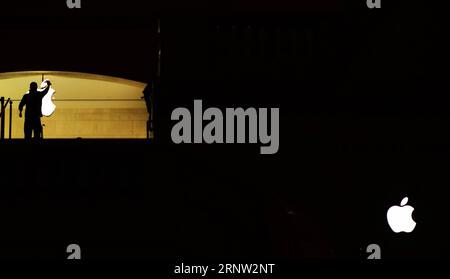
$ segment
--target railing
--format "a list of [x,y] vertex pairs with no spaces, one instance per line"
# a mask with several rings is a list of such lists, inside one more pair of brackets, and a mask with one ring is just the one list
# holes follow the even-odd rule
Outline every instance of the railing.
[[12,107],[13,101],[9,98],[7,99],[5,104],[5,98],[1,96],[0,101],[0,140],[4,142],[5,136],[5,115],[6,109],[9,103],[9,139],[11,139],[12,135]]
[[[22,139],[23,136],[20,132],[18,137],[17,131],[13,131],[13,120],[15,125],[17,119],[13,119],[13,108],[13,103],[16,102],[15,105],[19,103],[21,100],[16,98],[12,99],[8,98],[7,100],[2,97],[1,100],[1,107],[2,109],[0,115],[1,116],[0,123],[1,128],[0,137],[0,141],[4,141],[7,127],[4,123],[7,121],[8,113],[7,109],[9,104],[9,139],[16,138],[16,137]],[[109,98],[101,98],[97,99],[93,98],[71,98],[67,99],[56,99],[52,101],[57,105],[57,113],[63,110],[61,108],[66,105],[72,103],[99,103],[99,106],[102,107],[102,103],[124,103],[131,104],[132,109],[136,107],[133,103],[137,102],[140,103],[146,101],[142,98],[123,98],[117,99]],[[149,115],[147,120],[146,127],[141,127],[147,130],[142,130],[142,135],[148,139],[152,138],[154,134],[153,119],[153,108],[151,110],[151,115]],[[42,136],[43,136],[45,125],[45,123],[42,128]],[[113,104],[112,109],[117,107]],[[109,104],[105,106],[109,108]],[[93,107],[97,107],[97,105],[93,105]],[[117,108],[122,108],[119,105]],[[75,108],[79,106],[76,104]],[[60,109],[58,112],[58,107],[60,107]],[[152,106],[153,107],[153,102],[151,102]],[[126,108],[129,105],[125,105]]]
[[[0,109],[1,107],[0,118],[0,141],[4,141],[7,127],[6,127],[5,123],[7,120],[7,109],[9,104],[9,139],[12,139],[13,113],[13,103],[15,102],[19,103],[21,99],[14,99],[1,97],[1,102]],[[97,102],[145,102],[144,98],[136,98],[124,99],[126,98],[118,99],[78,99],[57,99],[52,102],[59,103],[69,103],[90,102],[88,103]],[[153,97],[150,103],[151,105],[150,115],[148,117],[146,125],[146,138],[150,140],[153,136],[154,130],[153,111],[154,113],[153,104]],[[44,131],[45,124],[43,125],[42,134]]]

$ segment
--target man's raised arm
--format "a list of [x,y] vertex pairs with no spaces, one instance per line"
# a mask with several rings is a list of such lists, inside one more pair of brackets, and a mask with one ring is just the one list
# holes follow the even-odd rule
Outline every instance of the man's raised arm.
[[43,98],[46,94],[47,94],[51,86],[51,82],[48,80],[47,82],[46,80],[47,86],[44,90],[40,92]]

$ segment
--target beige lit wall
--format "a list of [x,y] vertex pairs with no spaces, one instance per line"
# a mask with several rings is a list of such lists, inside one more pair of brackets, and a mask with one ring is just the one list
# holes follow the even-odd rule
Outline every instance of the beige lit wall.
[[[42,117],[42,123],[45,124],[44,131],[44,138],[146,138],[146,123],[148,116],[145,103],[141,98],[145,84],[132,81],[108,77],[74,73],[56,72],[46,74],[45,78],[51,79],[55,90],[54,101],[56,108],[55,113],[49,117]],[[0,96],[13,99],[12,138],[23,138],[24,134],[23,129],[24,119],[19,117],[18,107],[20,99],[27,90],[30,82],[35,80],[39,85],[42,78],[40,74],[30,73],[23,75],[19,73],[0,74]],[[8,137],[9,129],[9,106],[6,117],[6,137]]]
[[[69,109],[59,109],[50,117],[42,117],[41,121],[45,125],[44,130],[44,134],[45,138],[141,138],[146,138],[146,123],[148,115],[146,109],[89,109],[83,108],[79,109],[71,108]],[[24,124],[24,118],[19,118],[17,106],[13,111],[12,138],[24,138],[23,128]],[[9,128],[9,113],[6,118],[6,137],[8,136]]]

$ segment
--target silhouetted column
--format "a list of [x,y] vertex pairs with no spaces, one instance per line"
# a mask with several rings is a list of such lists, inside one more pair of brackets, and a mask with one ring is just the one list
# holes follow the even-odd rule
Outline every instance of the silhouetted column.
[[11,99],[9,102],[10,107],[9,110],[9,138],[11,141],[12,137],[12,116],[13,118],[12,113],[12,108],[13,102]]
[[1,104],[0,113],[0,123],[1,121],[0,128],[0,140],[4,141],[4,129],[5,125],[4,114],[5,107],[4,109],[5,98],[3,97],[1,97],[0,100],[0,106]]

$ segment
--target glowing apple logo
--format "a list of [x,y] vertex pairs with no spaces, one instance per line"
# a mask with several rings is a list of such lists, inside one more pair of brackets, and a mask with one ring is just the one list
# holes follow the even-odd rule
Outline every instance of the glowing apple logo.
[[[53,95],[55,94],[55,90],[50,86],[50,88],[46,95],[43,97],[42,102],[42,115],[47,117],[51,116],[54,112],[56,108],[56,107],[52,100],[53,100]],[[48,85],[47,83],[48,79],[47,79],[43,81],[41,85],[41,91],[45,90]]]
[[404,232],[409,233],[413,231],[417,223],[412,219],[412,213],[414,210],[413,206],[405,205],[408,203],[408,199],[406,196],[401,202],[400,206],[391,206],[387,212],[387,217],[388,223],[390,227],[395,233]]

